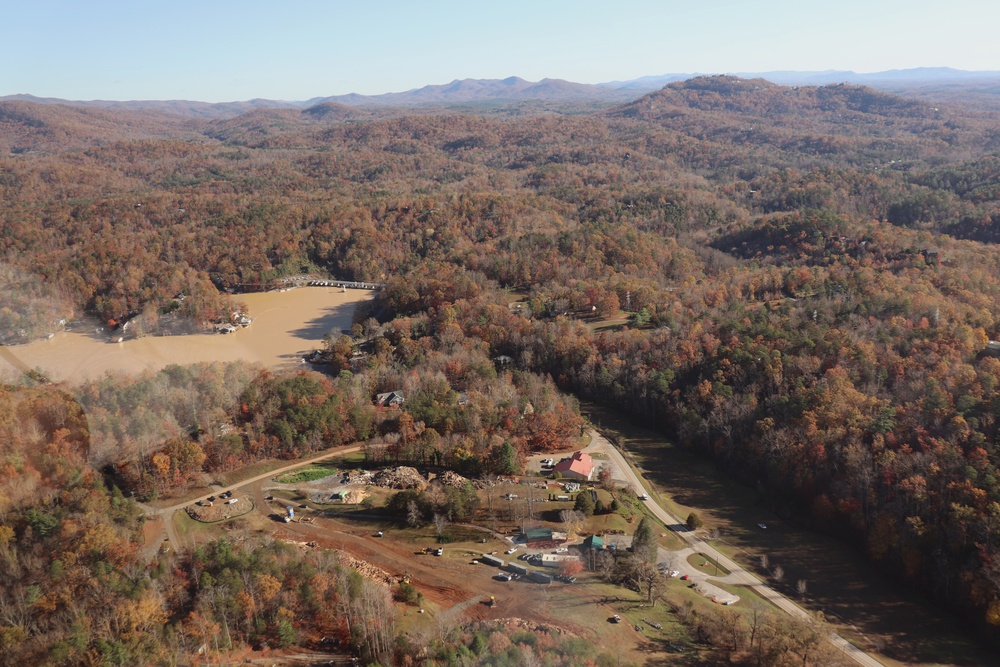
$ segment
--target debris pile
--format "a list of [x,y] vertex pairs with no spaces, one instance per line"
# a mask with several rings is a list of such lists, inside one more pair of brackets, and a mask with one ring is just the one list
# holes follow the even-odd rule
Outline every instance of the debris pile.
[[362,576],[366,578],[388,586],[396,585],[398,579],[380,568],[365,561],[358,559],[343,551],[338,551],[337,554],[341,563],[358,571]]
[[374,474],[372,471],[364,470],[352,470],[344,472],[344,478],[343,482],[346,484],[371,484]]
[[435,480],[445,486],[457,488],[464,488],[468,482],[468,480],[455,472],[448,470],[435,478]]
[[382,470],[375,474],[370,483],[383,488],[400,489],[422,489],[427,483],[424,477],[414,468],[405,466]]
[[[343,551],[336,551],[337,556],[341,563],[346,566],[356,570],[365,578],[387,586],[391,586],[398,582],[398,577],[394,577],[380,568],[365,561],[358,559]],[[316,541],[312,541],[308,542],[279,537],[278,540],[296,547],[300,549],[313,549],[319,546]]]

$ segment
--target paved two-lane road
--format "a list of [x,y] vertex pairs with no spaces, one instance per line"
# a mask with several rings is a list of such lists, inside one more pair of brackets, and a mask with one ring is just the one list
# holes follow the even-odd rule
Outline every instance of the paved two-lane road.
[[[683,525],[682,521],[665,510],[649,495],[649,491],[626,461],[622,453],[598,432],[592,431],[592,443],[601,447],[618,467],[622,477],[633,486],[637,493],[646,493],[648,497],[644,503],[651,513],[666,525],[673,528],[679,536],[699,551],[717,560],[719,564],[729,570],[731,574],[725,581],[741,584],[753,588],[756,593],[787,613],[795,617],[806,619],[811,618],[808,612],[777,591],[763,583],[760,579],[717,550],[710,544],[701,540],[692,532],[676,528]],[[864,667],[884,667],[880,662],[836,633],[830,633],[830,641],[848,656]]]

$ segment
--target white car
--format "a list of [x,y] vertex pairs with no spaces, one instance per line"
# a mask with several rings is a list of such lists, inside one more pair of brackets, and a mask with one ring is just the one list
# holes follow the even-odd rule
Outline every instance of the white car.
[[568,548],[564,547],[560,547],[555,550],[556,555],[557,554],[562,553],[566,553],[568,552]]
[[644,501],[648,500],[649,498],[647,494],[640,494],[638,497],[639,500]]
[[518,548],[517,547],[513,547],[505,551],[505,554],[512,554],[516,552]]
[[680,572],[676,570],[671,570],[667,572],[667,575],[672,578],[675,578],[680,576]]
[[767,525],[764,523],[759,523],[757,524],[760,529],[765,530],[767,529]]

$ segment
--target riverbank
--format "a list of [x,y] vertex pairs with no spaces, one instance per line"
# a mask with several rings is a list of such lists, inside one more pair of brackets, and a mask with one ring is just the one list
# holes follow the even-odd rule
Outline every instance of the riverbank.
[[18,376],[26,369],[37,369],[52,380],[75,383],[97,378],[108,372],[138,373],[147,370],[157,370],[171,364],[186,364],[214,361],[244,361],[261,364],[274,371],[287,371],[302,368],[302,357],[320,346],[326,333],[350,328],[356,304],[373,298],[376,291],[330,287],[303,287],[281,291],[241,294],[239,299],[247,304],[253,324],[229,334],[204,333],[178,336],[154,336],[115,342],[88,329],[56,333],[52,338],[14,347],[6,347],[0,358],[0,376]]

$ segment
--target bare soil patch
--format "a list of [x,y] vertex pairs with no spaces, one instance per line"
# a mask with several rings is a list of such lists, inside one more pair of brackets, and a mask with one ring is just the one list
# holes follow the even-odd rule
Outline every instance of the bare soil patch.
[[188,515],[195,520],[207,523],[212,523],[245,515],[254,509],[254,504],[250,496],[240,495],[235,495],[231,498],[205,501],[200,505],[196,504],[189,505],[186,509]]

